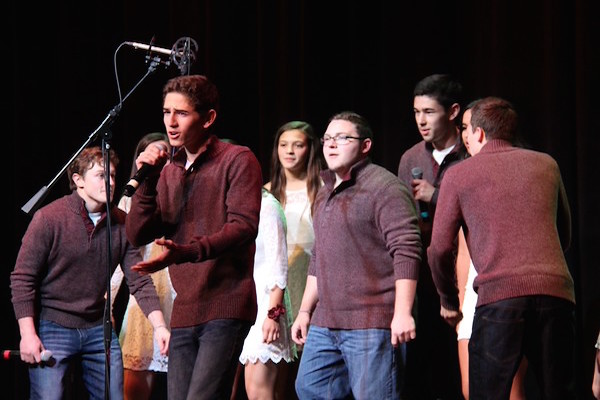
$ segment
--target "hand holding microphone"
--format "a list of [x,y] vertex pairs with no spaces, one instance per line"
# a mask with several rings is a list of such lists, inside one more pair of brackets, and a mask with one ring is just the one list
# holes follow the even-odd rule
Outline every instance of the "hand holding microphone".
[[[429,219],[429,215],[428,204],[422,200],[418,200],[419,210],[420,216],[423,221],[428,221]],[[412,168],[411,172],[413,179],[423,179],[423,172],[421,168],[419,167],[416,167]]]
[[[12,358],[20,358],[20,354],[21,354],[19,350],[4,350],[3,353],[3,358],[4,360],[8,360]],[[51,359],[53,354],[50,350],[43,350],[40,354],[41,362],[47,362]]]
[[149,145],[138,157],[135,163],[142,163],[138,170],[126,185],[123,194],[123,196],[131,197],[137,189],[141,182],[148,177],[160,172],[160,171],[165,164],[169,156],[166,144],[159,142]]

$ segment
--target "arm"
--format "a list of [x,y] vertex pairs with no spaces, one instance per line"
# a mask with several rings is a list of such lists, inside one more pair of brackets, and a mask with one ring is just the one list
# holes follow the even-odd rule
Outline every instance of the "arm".
[[316,276],[308,275],[305,289],[299,311],[297,317],[292,326],[291,330],[292,340],[297,344],[302,345],[306,342],[306,338],[308,333],[308,329],[312,313],[318,301],[318,297],[317,280]]
[[[470,257],[463,229],[461,228],[459,232],[458,239],[458,249],[456,261],[456,271],[458,291],[459,301],[459,309],[462,310],[466,290],[466,286],[468,278],[468,274],[470,266]],[[457,331],[459,325],[456,325]]]
[[456,282],[455,240],[463,222],[460,207],[460,203],[455,189],[457,185],[454,180],[454,168],[448,170],[440,188],[440,192],[433,229],[431,243],[427,250],[428,260],[431,269],[432,277],[440,298],[441,306],[447,311],[453,312],[445,317],[454,318],[458,316],[459,305],[458,290]]
[[[284,212],[279,202],[269,193],[263,193],[262,197],[259,226],[259,235],[264,247],[264,265],[268,268],[262,270],[267,276],[267,285],[270,290],[269,303],[269,310],[274,310],[274,314],[269,313],[262,323],[263,342],[270,343],[280,338],[280,318],[286,318],[285,313],[289,310],[285,310],[283,303],[284,289],[287,283],[288,262],[287,255],[287,241],[286,236],[287,230]],[[283,327],[288,328],[287,323]],[[284,314],[279,313],[282,309]]]
[[156,310],[148,314],[148,319],[153,326],[154,336],[155,339],[158,344],[160,353],[163,355],[168,355],[168,350],[170,338],[170,332],[167,327],[166,320],[165,322],[164,316],[161,310]]
[[30,364],[40,363],[41,359],[41,351],[45,350],[35,328],[35,300],[39,290],[39,282],[42,278],[40,276],[44,267],[52,241],[50,232],[41,212],[37,211],[34,215],[23,238],[21,247],[18,254],[14,270],[10,275],[13,308],[18,321],[19,329],[21,338],[20,343],[21,360]]
[[417,281],[410,279],[401,279],[395,281],[395,296],[394,315],[391,324],[391,342],[393,347],[397,347],[398,345],[409,341],[416,338],[416,326],[415,321],[412,315],[412,310],[416,291]]
[[[267,316],[263,322],[262,330],[263,334],[263,343],[270,343],[278,339],[280,335],[280,331],[279,318],[285,318],[285,315],[278,315],[274,318]],[[284,290],[276,286],[270,291],[269,304],[269,310],[276,310],[280,307],[282,307]]]

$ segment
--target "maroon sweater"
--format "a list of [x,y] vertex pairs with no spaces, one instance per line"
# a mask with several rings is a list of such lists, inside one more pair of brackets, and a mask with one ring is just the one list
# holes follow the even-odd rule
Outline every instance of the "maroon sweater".
[[[423,170],[423,178],[435,187],[431,202],[427,204],[430,217],[429,223],[419,220],[419,226],[421,230],[421,238],[425,249],[429,245],[431,237],[432,221],[434,219],[439,193],[439,188],[445,173],[448,167],[460,161],[458,151],[459,147],[458,143],[445,157],[439,166],[433,157],[433,145],[422,140],[404,152],[399,163],[398,176],[407,186],[410,190],[412,188],[411,183],[413,179],[412,172],[412,168],[419,167]],[[418,208],[418,205],[413,196],[411,191],[411,197]]]
[[325,184],[320,190],[315,201],[314,225],[315,243],[308,274],[316,277],[319,299],[311,321],[314,325],[337,329],[365,329],[372,328],[389,329],[394,312],[395,290],[395,281],[401,279],[417,280],[422,249],[417,222],[417,215],[408,189],[395,175],[366,159],[353,166],[350,178],[334,189],[335,175],[331,170],[322,171],[322,176]]
[[574,284],[562,252],[568,248],[571,239],[569,206],[558,165],[549,155],[511,146],[507,141],[491,140],[482,149],[479,154],[455,165],[447,171],[440,190],[431,244],[428,249],[428,256],[434,280],[443,306],[451,310],[458,310],[459,304],[455,277],[454,242],[460,227],[464,225],[469,251],[478,274],[474,282],[474,288],[478,294],[478,306],[510,298],[531,295],[549,295],[575,302]]
[[[102,215],[95,228],[80,197],[75,191],[38,210],[34,215],[23,238],[22,243],[11,278],[12,302],[17,319],[31,317],[49,320],[68,328],[89,328],[102,324],[107,284],[107,257],[106,214]],[[110,265],[111,273],[121,264],[130,290],[146,315],[155,310],[160,310],[159,301],[152,281],[149,276],[143,276],[131,270],[131,266],[141,261],[140,249],[130,245],[125,236],[125,213],[113,205],[111,212],[112,261]],[[38,301],[40,308],[35,307]]]
[[133,244],[142,245],[162,236],[184,246],[186,255],[178,264],[169,266],[169,274],[177,295],[174,301],[171,320],[171,327],[188,327],[216,319],[238,319],[255,322],[257,310],[255,287],[253,278],[254,242],[257,234],[261,199],[262,175],[260,166],[254,154],[246,147],[225,143],[212,136],[205,151],[201,153],[186,172],[185,167],[186,155],[183,149],[176,153],[171,163],[164,167],[159,179],[148,179],[142,183],[132,198],[132,204],[127,219],[127,234]]

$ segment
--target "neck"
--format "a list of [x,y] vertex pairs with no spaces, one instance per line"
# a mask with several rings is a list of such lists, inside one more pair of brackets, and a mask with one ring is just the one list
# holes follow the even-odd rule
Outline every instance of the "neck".
[[286,169],[284,169],[286,180],[287,183],[294,182],[306,182],[307,178],[307,174],[305,170],[298,171],[294,171]]
[[432,142],[432,144],[435,149],[440,151],[452,146],[456,144],[457,142],[459,133],[458,128],[452,128],[445,137],[439,139],[439,140]]

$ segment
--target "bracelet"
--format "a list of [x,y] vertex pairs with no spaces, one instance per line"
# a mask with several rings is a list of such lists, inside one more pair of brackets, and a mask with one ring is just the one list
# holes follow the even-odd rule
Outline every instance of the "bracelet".
[[154,330],[156,330],[160,328],[167,328],[167,326],[163,324],[159,325],[155,327],[154,326]]
[[309,314],[310,317],[312,314],[312,312],[307,310],[299,310],[298,313],[304,312],[305,313]]
[[279,317],[284,314],[285,314],[286,310],[281,304],[278,304],[278,305],[268,310],[268,315],[267,313],[268,318],[274,320],[275,322],[279,322]]

